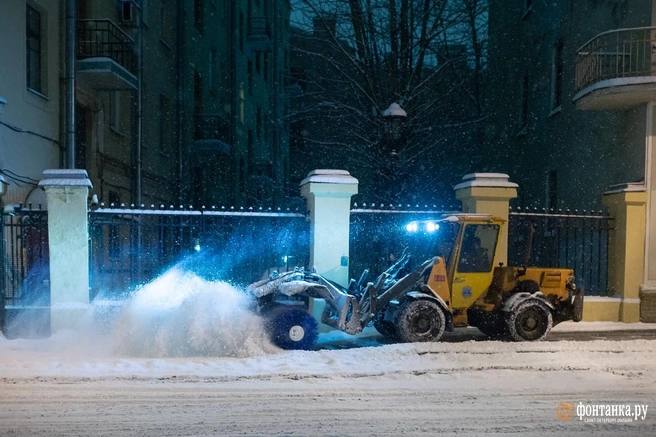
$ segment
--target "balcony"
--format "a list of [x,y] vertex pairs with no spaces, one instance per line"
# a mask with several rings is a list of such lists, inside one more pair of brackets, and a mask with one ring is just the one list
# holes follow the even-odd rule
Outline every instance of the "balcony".
[[138,80],[136,76],[137,66],[137,59],[134,49],[134,41],[129,35],[111,21],[107,19],[86,19],[77,21],[77,79],[79,84],[90,89],[115,90],[135,90],[138,86]]
[[227,155],[230,153],[231,149],[229,140],[230,128],[228,121],[219,115],[213,114],[201,113],[194,116],[194,150],[200,152],[206,152]]
[[576,62],[576,93],[573,99],[578,109],[589,110],[602,110],[625,109],[656,99],[656,27],[642,27],[607,31],[592,38],[578,50]]
[[271,35],[271,29],[266,17],[264,16],[259,16],[249,18],[248,33],[248,40],[249,48],[254,51],[270,51],[272,47]]

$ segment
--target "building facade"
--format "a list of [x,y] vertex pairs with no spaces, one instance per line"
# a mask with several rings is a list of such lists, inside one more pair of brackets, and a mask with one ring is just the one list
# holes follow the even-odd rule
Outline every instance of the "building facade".
[[38,0],[34,1],[8,1],[1,4],[0,23],[0,68],[0,169],[8,186],[4,203],[46,203],[43,193],[35,187],[43,169],[61,167],[63,156],[60,121],[61,89],[60,85],[62,48],[61,21],[62,13],[60,2]]
[[624,196],[621,203],[625,209],[637,206],[643,211],[636,215],[635,227],[625,232],[641,232],[638,261],[641,290],[656,290],[656,180],[654,139],[656,135],[654,106],[656,92],[656,2],[649,0],[620,0],[535,2],[527,0],[489,1],[489,79],[491,83],[488,110],[492,117],[487,134],[488,156],[494,156],[497,169],[511,172],[513,180],[520,183],[520,203],[550,208],[600,209],[614,195]]
[[44,169],[64,166],[66,128],[75,129],[75,165],[88,171],[99,199],[107,203],[144,204],[184,203],[192,205],[281,201],[288,165],[288,141],[284,92],[290,7],[288,1],[258,0],[223,1],[219,0],[88,0],[76,2],[75,123],[69,127],[65,112],[65,87],[66,1],[16,0],[1,5],[0,49],[5,59],[17,59],[16,63],[3,62],[0,89],[0,165],[10,186],[4,202],[37,203],[45,201],[34,185]]

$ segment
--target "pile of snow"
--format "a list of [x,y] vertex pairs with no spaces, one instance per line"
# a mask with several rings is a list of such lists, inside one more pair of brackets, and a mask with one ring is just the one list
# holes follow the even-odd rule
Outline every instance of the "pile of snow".
[[115,353],[120,355],[158,357],[203,356],[226,356],[241,357],[257,355],[277,350],[266,337],[261,318],[254,314],[250,308],[253,303],[246,294],[227,283],[218,281],[208,281],[192,273],[173,268],[139,290],[125,307],[113,330],[113,344]]

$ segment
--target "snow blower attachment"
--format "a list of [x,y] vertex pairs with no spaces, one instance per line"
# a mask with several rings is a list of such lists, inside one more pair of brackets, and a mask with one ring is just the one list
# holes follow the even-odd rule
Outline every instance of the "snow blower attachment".
[[257,300],[259,312],[267,318],[267,328],[274,343],[285,349],[310,349],[318,336],[318,323],[309,313],[311,299],[323,299],[326,303],[321,319],[322,323],[349,334],[359,334],[370,322],[387,339],[403,342],[438,341],[445,331],[457,327],[474,326],[490,337],[507,338],[518,341],[540,340],[545,337],[554,325],[566,320],[581,321],[583,308],[583,292],[575,287],[573,270],[555,268],[494,266],[498,248],[498,234],[505,221],[488,215],[474,214],[455,214],[430,223],[435,231],[442,226],[454,226],[454,239],[446,258],[437,255],[412,268],[411,257],[406,254],[373,281],[367,282],[369,273],[366,269],[358,280],[351,279],[347,289],[316,273],[300,269],[276,275],[250,285],[247,289]]

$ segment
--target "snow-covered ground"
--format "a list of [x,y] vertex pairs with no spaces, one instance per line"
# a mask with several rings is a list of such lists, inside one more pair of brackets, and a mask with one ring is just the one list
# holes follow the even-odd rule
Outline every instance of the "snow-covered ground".
[[[97,337],[94,346],[64,333],[48,340],[0,340],[0,434],[88,434],[101,433],[174,435],[197,434],[395,435],[400,434],[503,434],[540,435],[550,431],[565,435],[654,435],[656,429],[656,339],[571,341],[520,343],[469,340],[435,343],[382,345],[371,347],[301,351],[263,350],[246,357],[136,358],[108,352]],[[592,402],[645,403],[655,410],[648,412],[646,420],[627,424],[587,424],[574,419],[566,423],[557,419],[554,412],[561,402]]]
[[[438,343],[388,344],[370,327],[357,338],[336,332],[322,333],[317,351],[282,351],[271,344],[263,333],[261,320],[253,314],[243,294],[226,283],[211,282],[175,269],[140,289],[101,333],[95,332],[101,304],[90,310],[88,328],[77,332],[61,331],[50,338],[8,340],[0,336],[0,435],[87,435],[91,434],[150,435],[291,435],[512,434],[539,436],[552,431],[560,435],[656,435],[656,326],[642,324],[568,323],[558,326],[546,341],[534,343],[490,342],[475,328],[459,329]],[[563,421],[556,418],[556,409],[564,402],[640,403],[651,406],[644,420],[621,424]]]

